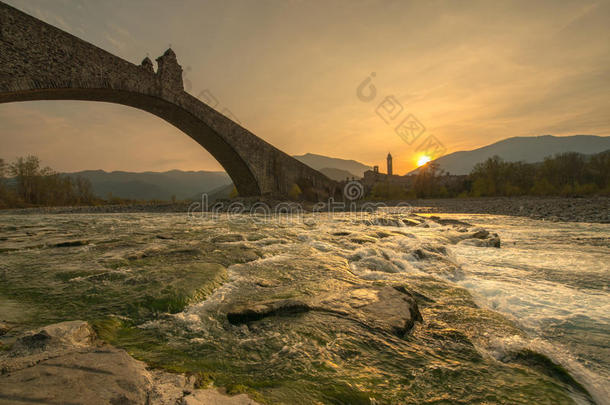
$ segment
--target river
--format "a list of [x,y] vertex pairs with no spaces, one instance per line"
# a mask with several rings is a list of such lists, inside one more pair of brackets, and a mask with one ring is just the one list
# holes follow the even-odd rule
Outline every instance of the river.
[[[610,359],[610,224],[546,222],[517,217],[465,214],[437,214],[440,219],[393,212],[378,213],[308,214],[271,216],[158,214],[102,214],[0,215],[0,319],[13,327],[9,334],[62,320],[81,319],[89,320],[104,339],[152,365],[174,371],[198,373],[205,381],[271,403],[338,403],[353,404],[417,403],[609,403]],[[416,300],[422,320],[398,304],[392,313],[394,300]],[[261,308],[288,304],[288,310],[261,312]],[[411,319],[404,331],[390,326]]]

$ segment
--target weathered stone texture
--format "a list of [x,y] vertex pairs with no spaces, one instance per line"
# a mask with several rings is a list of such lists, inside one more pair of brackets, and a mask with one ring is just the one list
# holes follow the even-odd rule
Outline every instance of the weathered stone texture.
[[0,405],[28,404],[97,405],[117,404],[176,405],[260,405],[244,394],[233,396],[226,396],[216,388],[195,389],[195,379],[189,376],[148,368],[145,364],[130,357],[128,353],[99,341],[90,325],[84,321],[70,321],[52,325],[21,335],[9,350],[0,351]]
[[336,183],[322,174],[282,152],[183,90],[182,70],[173,51],[169,49],[157,60],[159,67],[155,74],[150,58],[145,58],[140,65],[130,63],[76,37],[0,2],[0,103],[33,100],[85,100],[117,103],[137,108],[156,115],[182,130],[210,152],[227,171],[242,196],[270,195],[285,196],[294,184],[299,185],[309,199],[318,199],[335,194]]

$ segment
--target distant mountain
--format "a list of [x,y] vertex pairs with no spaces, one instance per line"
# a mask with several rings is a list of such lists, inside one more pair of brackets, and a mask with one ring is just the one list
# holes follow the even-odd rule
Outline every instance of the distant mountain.
[[[230,197],[230,195],[234,188],[234,183],[229,183],[214,189],[192,195],[188,199],[195,201],[201,200],[203,193],[207,194],[208,198],[208,202],[211,204],[220,199],[226,199]],[[348,177],[355,177],[352,173],[344,170],[333,168],[325,168],[318,170],[324,174],[328,177],[334,180],[340,181],[344,180]]]
[[349,171],[336,168],[324,168],[317,170],[329,178],[336,181],[342,181],[347,179],[345,178],[361,177],[355,175]]
[[66,173],[70,176],[79,176],[89,179],[92,184],[94,194],[102,198],[107,198],[110,192],[114,197],[148,200],[152,199],[169,200],[175,195],[178,200],[190,198],[198,191],[206,192],[232,183],[230,177],[224,172],[196,171],[186,171],[174,170],[166,172],[144,172],[140,173],[119,171],[107,172],[100,170],[88,170],[74,173]]
[[[227,173],[223,172],[195,171],[187,171],[175,170],[164,172],[134,172],[118,171],[108,172],[101,170],[87,170],[73,173],[65,173],[70,176],[79,176],[89,179],[92,184],[94,194],[101,198],[107,198],[110,193],[115,197],[143,200],[170,200],[174,195],[178,200],[191,199],[199,200],[202,193],[207,193],[210,199],[227,198],[233,189],[233,183]],[[344,180],[349,177],[362,177],[365,170],[370,170],[371,167],[356,161],[328,157],[309,153],[295,158],[335,180]]]
[[[522,161],[531,163],[543,161],[545,157],[566,152],[577,152],[585,154],[593,154],[610,149],[610,137],[603,137],[591,135],[579,135],[558,137],[550,135],[533,137],[512,137],[474,150],[454,152],[434,160],[443,169],[452,174],[461,175],[470,173],[476,163],[482,162],[492,156],[497,155],[506,161]],[[416,173],[417,169],[411,172]]]
[[[338,169],[348,173],[340,179],[343,180],[347,177],[362,177],[365,170],[372,170],[372,167],[353,160],[347,160],[309,153],[302,155],[295,155],[293,157],[305,164],[315,169],[320,171],[324,169]],[[332,175],[339,175],[340,173],[333,170]],[[332,177],[327,174],[328,177]]]
[[[221,199],[228,199],[233,191],[234,187],[233,183],[225,185],[206,192],[208,196],[208,200],[209,204],[213,204],[216,200]],[[193,200],[197,201],[201,200],[202,196],[198,194],[198,198]]]

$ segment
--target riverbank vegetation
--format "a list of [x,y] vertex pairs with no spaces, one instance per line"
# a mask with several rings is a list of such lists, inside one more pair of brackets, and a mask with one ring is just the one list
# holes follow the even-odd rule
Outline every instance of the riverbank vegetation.
[[72,176],[58,172],[49,167],[42,167],[39,157],[34,156],[20,157],[9,163],[0,158],[0,209],[11,208],[45,207],[54,206],[67,206],[116,205],[123,205],[149,203],[154,204],[162,203],[162,201],[141,201],[116,197],[109,194],[105,200],[94,195],[91,183],[88,179],[78,176]]
[[13,163],[7,163],[0,158],[0,208],[39,206],[80,205],[91,205],[97,201],[93,194],[91,184],[88,180],[80,177],[73,178],[59,173],[48,167],[42,167],[39,160],[36,156],[18,157]]
[[[475,165],[470,174],[465,176],[454,176],[443,171],[433,162],[423,165],[415,175],[398,177],[397,181],[379,181],[368,190],[366,198],[372,200],[400,200],[420,198],[547,196],[575,197],[601,195],[610,197],[610,150],[593,155],[585,155],[577,153],[564,153],[549,157],[540,163],[507,162],[496,156]],[[125,199],[108,194],[105,199],[95,195],[90,181],[86,178],[59,173],[48,167],[43,167],[36,156],[18,157],[11,164],[0,158],[0,209],[15,208],[66,206],[117,205],[166,205],[168,201]],[[291,198],[298,199],[298,190],[291,190]],[[230,197],[234,197],[238,194],[235,189]],[[173,196],[172,204],[178,203]]]
[[472,197],[553,196],[575,197],[579,196],[610,195],[610,150],[593,155],[586,155],[570,152],[552,156],[539,163],[507,162],[497,156],[492,157],[483,162],[476,164],[470,174],[465,176],[453,176],[443,171],[433,162],[421,167],[416,175],[403,176],[399,182],[390,181],[380,182],[374,185],[368,194],[369,198],[375,200],[390,199]]
[[506,162],[496,156],[476,165],[470,176],[471,186],[470,193],[474,196],[500,196],[531,195],[548,196],[552,195],[561,196],[574,196],[599,194],[610,195],[610,150],[601,153],[589,156],[577,153],[562,153],[546,159],[541,163],[533,164],[518,162]]

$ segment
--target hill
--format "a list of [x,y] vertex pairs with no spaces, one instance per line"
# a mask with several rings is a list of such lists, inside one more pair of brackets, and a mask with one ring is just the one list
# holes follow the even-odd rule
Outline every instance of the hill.
[[231,183],[229,176],[224,172],[194,171],[186,171],[174,170],[166,172],[144,172],[140,173],[120,171],[107,172],[102,170],[88,170],[66,174],[74,177],[79,176],[89,179],[92,184],[94,195],[105,199],[109,193],[116,197],[147,200],[153,199],[164,200],[171,200],[173,195],[179,200],[192,197],[197,190],[208,191]]
[[[309,153],[302,155],[295,155],[294,158],[315,169],[321,171],[324,169],[338,169],[350,173],[349,177],[363,177],[364,171],[373,169],[372,167],[354,160],[350,160],[335,158]],[[341,177],[343,181],[348,175]],[[334,171],[335,175],[339,172]],[[325,173],[329,177],[334,178]]]
[[[92,184],[94,194],[101,198],[107,198],[110,193],[115,197],[142,200],[170,200],[174,195],[178,200],[200,198],[201,193],[206,193],[214,199],[228,197],[233,187],[230,177],[224,172],[170,170],[166,172],[136,172],[116,171],[108,172],[101,170],[86,170],[65,174],[74,177],[79,176],[89,179]],[[356,161],[335,158],[307,153],[309,154],[294,157],[334,180],[344,180],[349,177],[361,177],[366,169],[370,171],[371,167]]]
[[[533,137],[512,137],[474,150],[454,152],[434,160],[443,169],[452,174],[459,175],[468,174],[476,164],[496,155],[509,162],[523,161],[527,163],[533,163],[543,161],[545,157],[566,152],[578,152],[584,154],[593,154],[610,149],[610,137],[603,137],[591,135],[579,135],[558,137],[550,135]],[[416,173],[417,169],[410,173]]]
[[322,168],[318,170],[329,178],[336,181],[342,181],[347,179],[345,178],[359,177],[348,171],[336,168],[332,168],[326,167],[327,168]]

